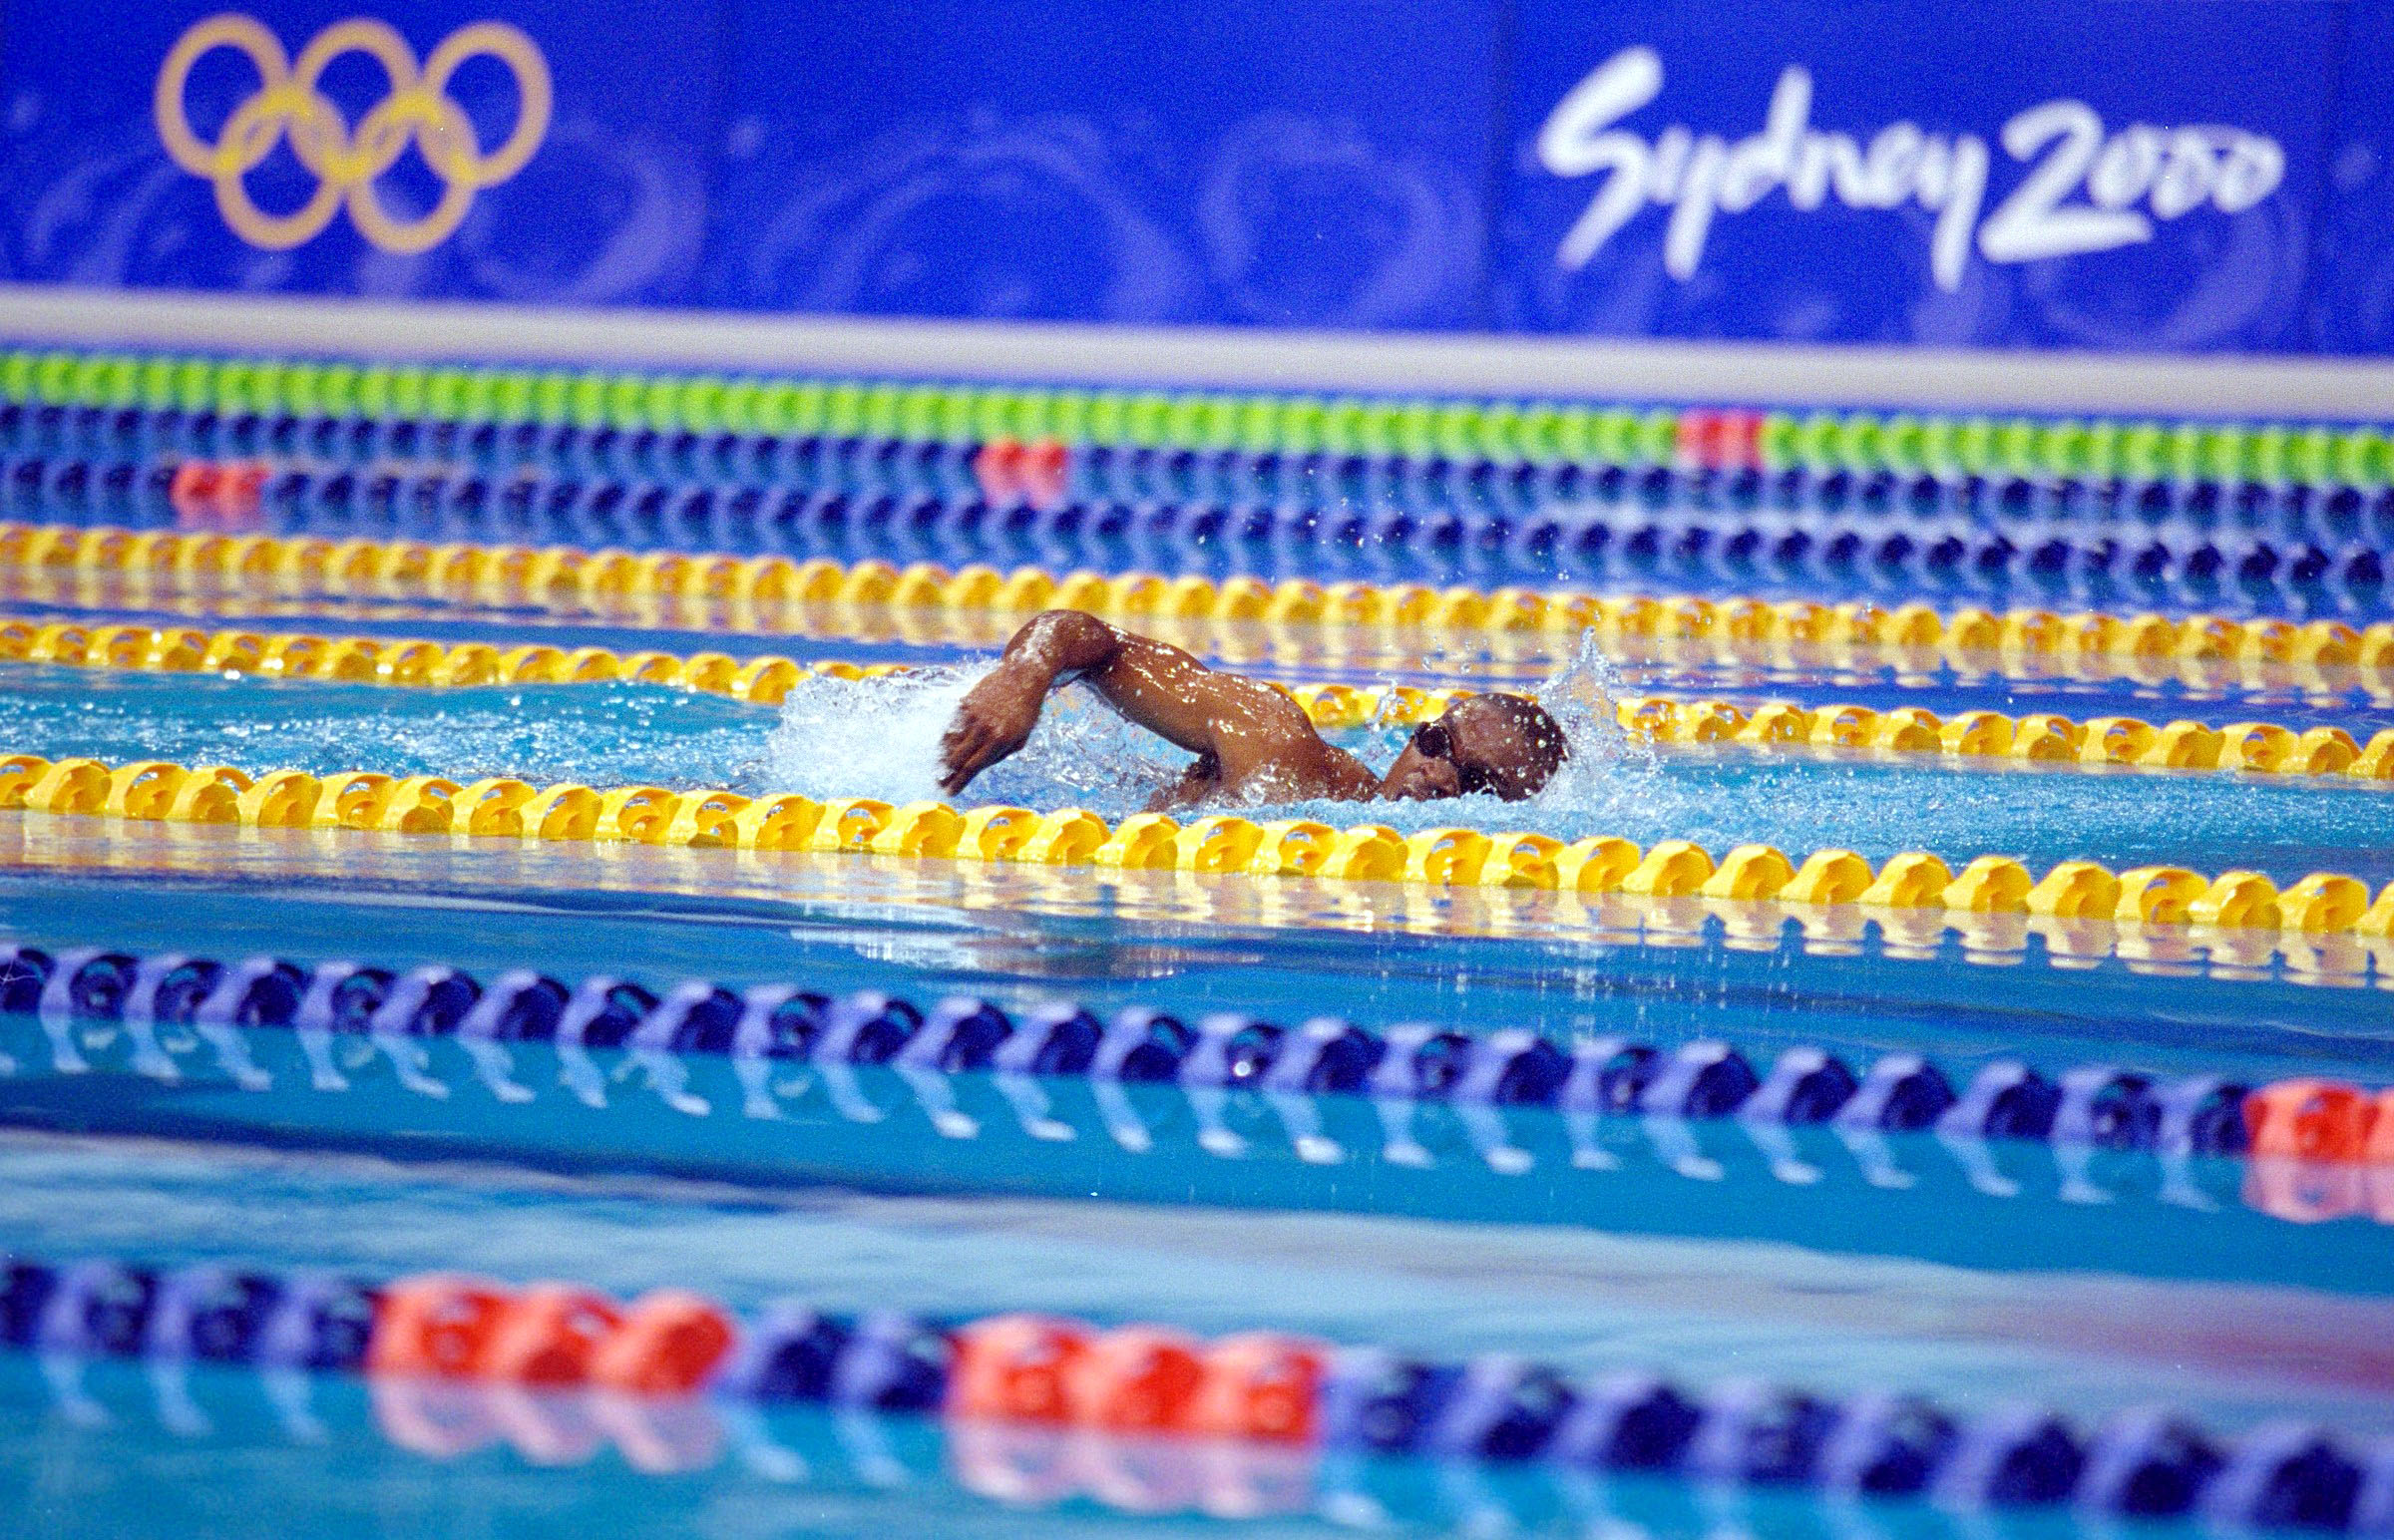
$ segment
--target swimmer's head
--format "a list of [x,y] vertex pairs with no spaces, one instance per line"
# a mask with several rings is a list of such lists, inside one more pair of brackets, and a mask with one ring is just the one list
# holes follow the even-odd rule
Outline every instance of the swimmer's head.
[[1563,729],[1540,705],[1524,696],[1491,693],[1467,697],[1454,703],[1437,719],[1422,724],[1383,780],[1379,794],[1389,799],[1427,800],[1486,791],[1506,801],[1520,801],[1537,794],[1568,755]]

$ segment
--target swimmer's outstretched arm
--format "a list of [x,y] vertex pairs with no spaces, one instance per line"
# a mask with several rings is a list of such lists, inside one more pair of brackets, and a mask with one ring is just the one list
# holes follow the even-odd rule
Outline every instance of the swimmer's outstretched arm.
[[1240,676],[1216,672],[1179,647],[1115,628],[1094,616],[1074,610],[1050,610],[1036,616],[1013,635],[998,665],[967,695],[942,743],[942,788],[951,795],[960,794],[979,773],[1018,751],[1035,725],[1045,696],[1058,684],[1085,679],[1124,718],[1195,754],[1213,756],[1224,731],[1252,730],[1282,702],[1276,691]]

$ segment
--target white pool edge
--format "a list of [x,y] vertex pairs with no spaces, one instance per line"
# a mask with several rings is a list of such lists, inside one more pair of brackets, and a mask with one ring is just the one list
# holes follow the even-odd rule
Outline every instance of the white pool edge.
[[2279,355],[2201,357],[1496,336],[1482,334],[1267,332],[1220,328],[843,318],[731,312],[553,308],[474,302],[142,292],[0,283],[0,337],[23,345],[166,347],[374,357],[825,372],[968,379],[1571,397],[1618,400],[2115,413],[2352,421],[2394,420],[2394,361]]

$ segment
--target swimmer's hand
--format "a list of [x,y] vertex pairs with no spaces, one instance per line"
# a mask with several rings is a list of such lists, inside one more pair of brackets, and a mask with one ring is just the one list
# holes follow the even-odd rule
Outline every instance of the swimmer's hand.
[[997,666],[967,694],[942,742],[940,787],[951,796],[960,794],[979,773],[1020,749],[1036,723],[1046,694],[1060,682],[1085,677],[1099,683],[1123,654],[1126,637],[1100,619],[1079,611],[1049,610],[1037,615],[1014,635]]
[[1023,678],[1020,673],[1002,666],[981,681],[963,700],[941,744],[941,790],[952,796],[960,794],[979,773],[1012,755],[1023,746],[1037,721],[1045,691],[1045,680]]

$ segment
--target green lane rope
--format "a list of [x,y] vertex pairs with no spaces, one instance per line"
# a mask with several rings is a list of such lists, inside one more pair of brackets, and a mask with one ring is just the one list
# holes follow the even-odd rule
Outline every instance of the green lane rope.
[[[891,381],[756,378],[712,373],[554,370],[91,351],[0,349],[0,401],[52,406],[370,417],[712,433],[819,434],[967,444],[1005,438],[1105,445],[1549,463],[1666,466],[1692,459],[1711,409],[1226,392],[1168,392]],[[2148,480],[2167,478],[2383,489],[2394,484],[2394,443],[2385,427],[1810,410],[1751,413],[1761,470]]]

